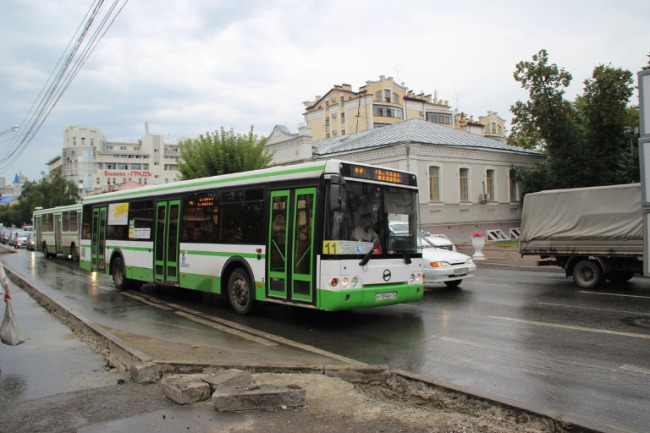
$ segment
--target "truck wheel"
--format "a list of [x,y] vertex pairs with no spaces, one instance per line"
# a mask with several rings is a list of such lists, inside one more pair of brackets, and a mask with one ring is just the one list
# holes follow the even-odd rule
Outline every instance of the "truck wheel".
[[630,271],[614,271],[616,272],[612,272],[606,277],[613,283],[620,284],[628,282],[634,275],[634,272]]
[[603,272],[599,264],[593,260],[582,260],[575,264],[573,271],[573,279],[576,285],[584,289],[592,289],[601,285],[603,281]]
[[254,303],[253,288],[247,273],[242,268],[236,268],[231,273],[228,280],[227,292],[229,302],[233,310],[238,314],[247,315],[253,310]]

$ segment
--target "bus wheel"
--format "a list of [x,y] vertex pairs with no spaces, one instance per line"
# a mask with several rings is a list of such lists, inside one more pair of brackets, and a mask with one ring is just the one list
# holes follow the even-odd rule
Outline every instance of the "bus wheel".
[[79,260],[79,254],[76,246],[73,242],[70,247],[70,252],[71,260],[74,262],[78,262]]
[[129,287],[128,281],[126,277],[125,270],[125,266],[122,258],[118,256],[113,260],[113,264],[111,269],[111,273],[115,287],[122,291],[127,290]]
[[48,252],[48,248],[46,242],[43,242],[42,245],[42,250],[45,257],[46,258],[52,258],[56,257],[56,254],[54,253],[50,253]]
[[242,268],[236,268],[231,273],[229,277],[227,291],[230,304],[234,311],[243,315],[249,314],[253,310],[254,301],[252,287],[247,273]]
[[582,260],[575,264],[573,271],[573,279],[576,285],[583,289],[594,289],[601,285],[603,281],[603,272],[599,264],[593,260]]

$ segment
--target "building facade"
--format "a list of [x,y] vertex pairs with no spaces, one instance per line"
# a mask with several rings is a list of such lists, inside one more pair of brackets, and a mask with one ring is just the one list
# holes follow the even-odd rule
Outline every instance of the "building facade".
[[452,235],[454,231],[467,231],[471,228],[480,228],[486,230],[500,230],[509,237],[512,229],[519,228],[521,216],[521,192],[515,176],[514,167],[529,167],[546,158],[541,153],[510,146],[500,141],[419,119],[413,119],[381,128],[367,130],[360,133],[310,141],[308,133],[288,134],[285,127],[276,126],[266,146],[274,155],[273,164],[290,164],[292,156],[296,157],[293,162],[322,159],[335,158],[411,171],[418,175],[419,183],[420,217],[423,228]]
[[64,132],[61,165],[64,176],[76,182],[83,196],[118,189],[121,184],[134,185],[162,184],[177,180],[180,176],[176,159],[179,155],[178,144],[166,144],[162,135],[147,134],[135,142],[109,141],[104,138],[99,129],[80,126],[69,126]]
[[353,90],[351,85],[347,84],[336,85],[322,96],[318,96],[313,100],[304,102],[306,109],[304,115],[306,126],[310,128],[314,140],[359,133],[367,130],[389,125],[412,119],[419,119],[491,138],[505,140],[505,122],[494,111],[476,121],[462,113],[454,113],[447,100],[438,99],[437,94],[415,93],[403,85],[396,83],[392,77],[382,76],[376,81],[369,81],[357,91]]

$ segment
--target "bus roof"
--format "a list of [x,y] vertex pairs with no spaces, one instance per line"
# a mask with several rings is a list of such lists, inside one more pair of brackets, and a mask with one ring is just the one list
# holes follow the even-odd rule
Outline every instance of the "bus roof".
[[[317,178],[324,174],[340,174],[340,163],[376,168],[375,166],[331,159],[292,165],[278,166],[263,169],[181,181],[163,184],[145,186],[141,188],[112,192],[84,197],[83,204],[90,204],[99,202],[157,196],[166,194],[199,191],[211,186],[217,187],[238,186],[243,186],[251,184],[310,178]],[[393,171],[413,175],[413,174],[398,170],[389,169]]]
[[33,215],[38,215],[54,213],[75,210],[80,210],[82,206],[80,202],[76,204],[59,206],[52,208],[43,209],[36,208],[33,213]]

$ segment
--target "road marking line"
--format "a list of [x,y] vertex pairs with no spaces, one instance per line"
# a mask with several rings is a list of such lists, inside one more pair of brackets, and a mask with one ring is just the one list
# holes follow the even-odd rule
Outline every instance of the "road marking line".
[[240,331],[215,323],[211,321],[202,319],[194,315],[180,311],[176,311],[175,314],[193,321],[204,325],[245,339],[251,341],[271,347],[277,346],[277,343]]
[[650,299],[650,297],[648,296],[634,295],[622,294],[614,293],[600,292],[582,291],[578,291],[578,293],[586,294],[591,295],[612,296],[621,297],[635,298],[646,299]]
[[564,325],[545,322],[523,320],[514,318],[493,316],[487,316],[493,319],[510,321],[542,326],[564,329],[588,332],[605,334],[637,338],[646,339],[650,339],[650,335],[615,331],[603,329],[592,328],[570,325]]
[[641,373],[646,375],[650,375],[650,369],[632,365],[628,364],[625,364],[620,367],[620,369],[637,373]]

